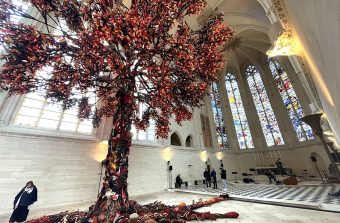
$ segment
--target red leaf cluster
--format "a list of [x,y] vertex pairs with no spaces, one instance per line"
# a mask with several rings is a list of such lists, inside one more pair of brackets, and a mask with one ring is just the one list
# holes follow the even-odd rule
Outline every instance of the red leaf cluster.
[[[64,103],[65,109],[77,103],[81,109],[79,113],[81,118],[93,118],[96,127],[103,116],[112,117],[116,113],[117,93],[134,86],[133,103],[134,112],[131,118],[138,128],[145,129],[148,125],[150,119],[156,120],[157,136],[166,137],[169,131],[169,120],[173,114],[177,123],[191,118],[192,108],[200,105],[210,83],[216,80],[215,73],[223,65],[223,54],[218,48],[234,36],[233,30],[223,23],[221,15],[210,19],[197,30],[193,30],[186,24],[184,17],[201,11],[207,3],[203,0],[132,0],[129,7],[123,5],[122,1],[106,0],[90,0],[86,1],[68,0],[30,0],[31,4],[40,12],[39,16],[33,17],[27,14],[8,0],[0,0],[0,43],[5,47],[5,53],[0,57],[6,61],[0,70],[0,87],[9,90],[10,94],[22,94],[42,89],[46,90],[46,97]],[[86,96],[90,91],[95,91],[97,100],[95,113],[91,112],[90,106],[95,106],[76,96],[74,90]],[[45,29],[12,21],[10,17],[15,14],[22,16],[27,21],[45,25]],[[141,117],[138,113],[138,102],[147,106]],[[40,70],[47,67],[52,71],[47,75],[38,75]]]

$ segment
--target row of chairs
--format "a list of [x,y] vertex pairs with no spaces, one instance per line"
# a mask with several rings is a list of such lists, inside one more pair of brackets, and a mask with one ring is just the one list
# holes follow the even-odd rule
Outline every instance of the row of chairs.
[[[250,173],[242,173],[243,178],[243,182],[250,183],[250,182],[257,183],[258,183],[257,181],[257,177],[256,170],[253,168],[251,168],[249,169]],[[235,183],[238,183],[238,178],[237,176],[238,172],[232,172],[232,173],[234,180]]]

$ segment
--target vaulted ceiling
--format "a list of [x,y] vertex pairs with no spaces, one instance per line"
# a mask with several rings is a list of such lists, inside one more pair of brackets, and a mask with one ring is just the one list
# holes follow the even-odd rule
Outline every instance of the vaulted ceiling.
[[236,34],[234,40],[226,45],[224,48],[227,61],[227,66],[236,69],[238,69],[244,65],[247,61],[252,61],[265,53],[270,48],[271,44],[267,34],[271,24],[267,16],[265,11],[261,5],[257,0],[208,0],[208,5],[205,11],[199,16],[190,19],[189,23],[194,27],[197,26],[209,16],[218,13],[223,13],[225,22],[232,27]]

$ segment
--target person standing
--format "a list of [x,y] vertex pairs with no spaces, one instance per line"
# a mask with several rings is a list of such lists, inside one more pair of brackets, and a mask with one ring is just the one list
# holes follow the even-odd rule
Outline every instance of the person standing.
[[35,185],[34,185],[32,181],[28,181],[26,185],[16,196],[14,200],[14,206],[13,208],[14,210],[10,218],[9,223],[18,222],[22,222],[26,221],[29,211],[28,206],[32,205],[33,203],[37,201],[37,189]]
[[183,182],[180,176],[180,174],[178,174],[176,178],[175,185],[176,188],[181,188],[181,185]]
[[279,174],[283,176],[284,174],[283,165],[279,157],[276,162],[276,164]]
[[274,172],[272,171],[270,172],[268,172],[264,175],[267,175],[269,179],[269,184],[272,184],[272,179],[275,183],[276,182],[276,178]]
[[211,187],[211,177],[209,172],[207,168],[206,168],[203,175],[204,175],[204,176],[206,183],[207,187]]
[[221,178],[223,186],[223,191],[226,192],[227,192],[227,183],[226,170],[222,167],[220,168],[221,174]]
[[213,189],[218,189],[217,186],[217,181],[216,172],[214,168],[213,168],[211,173],[211,177],[213,181]]

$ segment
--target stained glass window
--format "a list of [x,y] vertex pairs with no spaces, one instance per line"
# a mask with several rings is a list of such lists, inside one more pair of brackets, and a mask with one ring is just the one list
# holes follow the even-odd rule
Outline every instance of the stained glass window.
[[279,145],[283,145],[284,143],[277,121],[272,108],[265,88],[260,74],[254,65],[249,65],[246,71],[247,80],[256,109],[261,125],[267,145],[268,146]]
[[310,126],[299,120],[304,116],[304,112],[302,108],[298,98],[288,77],[287,74],[279,64],[275,61],[269,59],[269,66],[272,74],[274,78],[275,83],[279,91],[283,101],[285,105],[292,123],[298,139],[299,141],[303,141],[311,139],[314,139],[314,135]]
[[241,149],[254,148],[253,142],[244,108],[238,85],[234,75],[230,73],[228,73],[225,77],[225,84],[229,101],[234,124],[239,144],[240,148]]
[[[82,120],[78,119],[78,112],[77,108],[73,108],[63,111],[61,103],[53,103],[50,101],[45,99],[45,90],[39,90],[36,92],[27,94],[24,99],[14,121],[14,124],[18,125],[42,128],[52,129],[89,134],[92,134],[93,130],[93,126],[91,120]],[[80,92],[74,89],[72,92],[75,97],[81,97],[85,96],[89,98],[89,104],[95,104],[95,95],[94,91],[89,90],[89,93],[86,95],[81,95]],[[53,67],[45,67],[37,72],[37,77],[43,78],[51,75]],[[53,33],[60,36],[60,31],[56,30]],[[29,6],[21,4],[24,10]],[[17,0],[18,4],[23,1],[18,1]],[[65,58],[65,60],[69,60],[69,58]],[[94,105],[92,109],[94,110]]]
[[216,83],[212,83],[212,88],[210,96],[212,107],[215,125],[216,127],[216,131],[217,135],[218,143],[219,148],[227,148],[228,146],[227,134],[226,133],[224,124],[223,115],[220,102],[220,99]]

